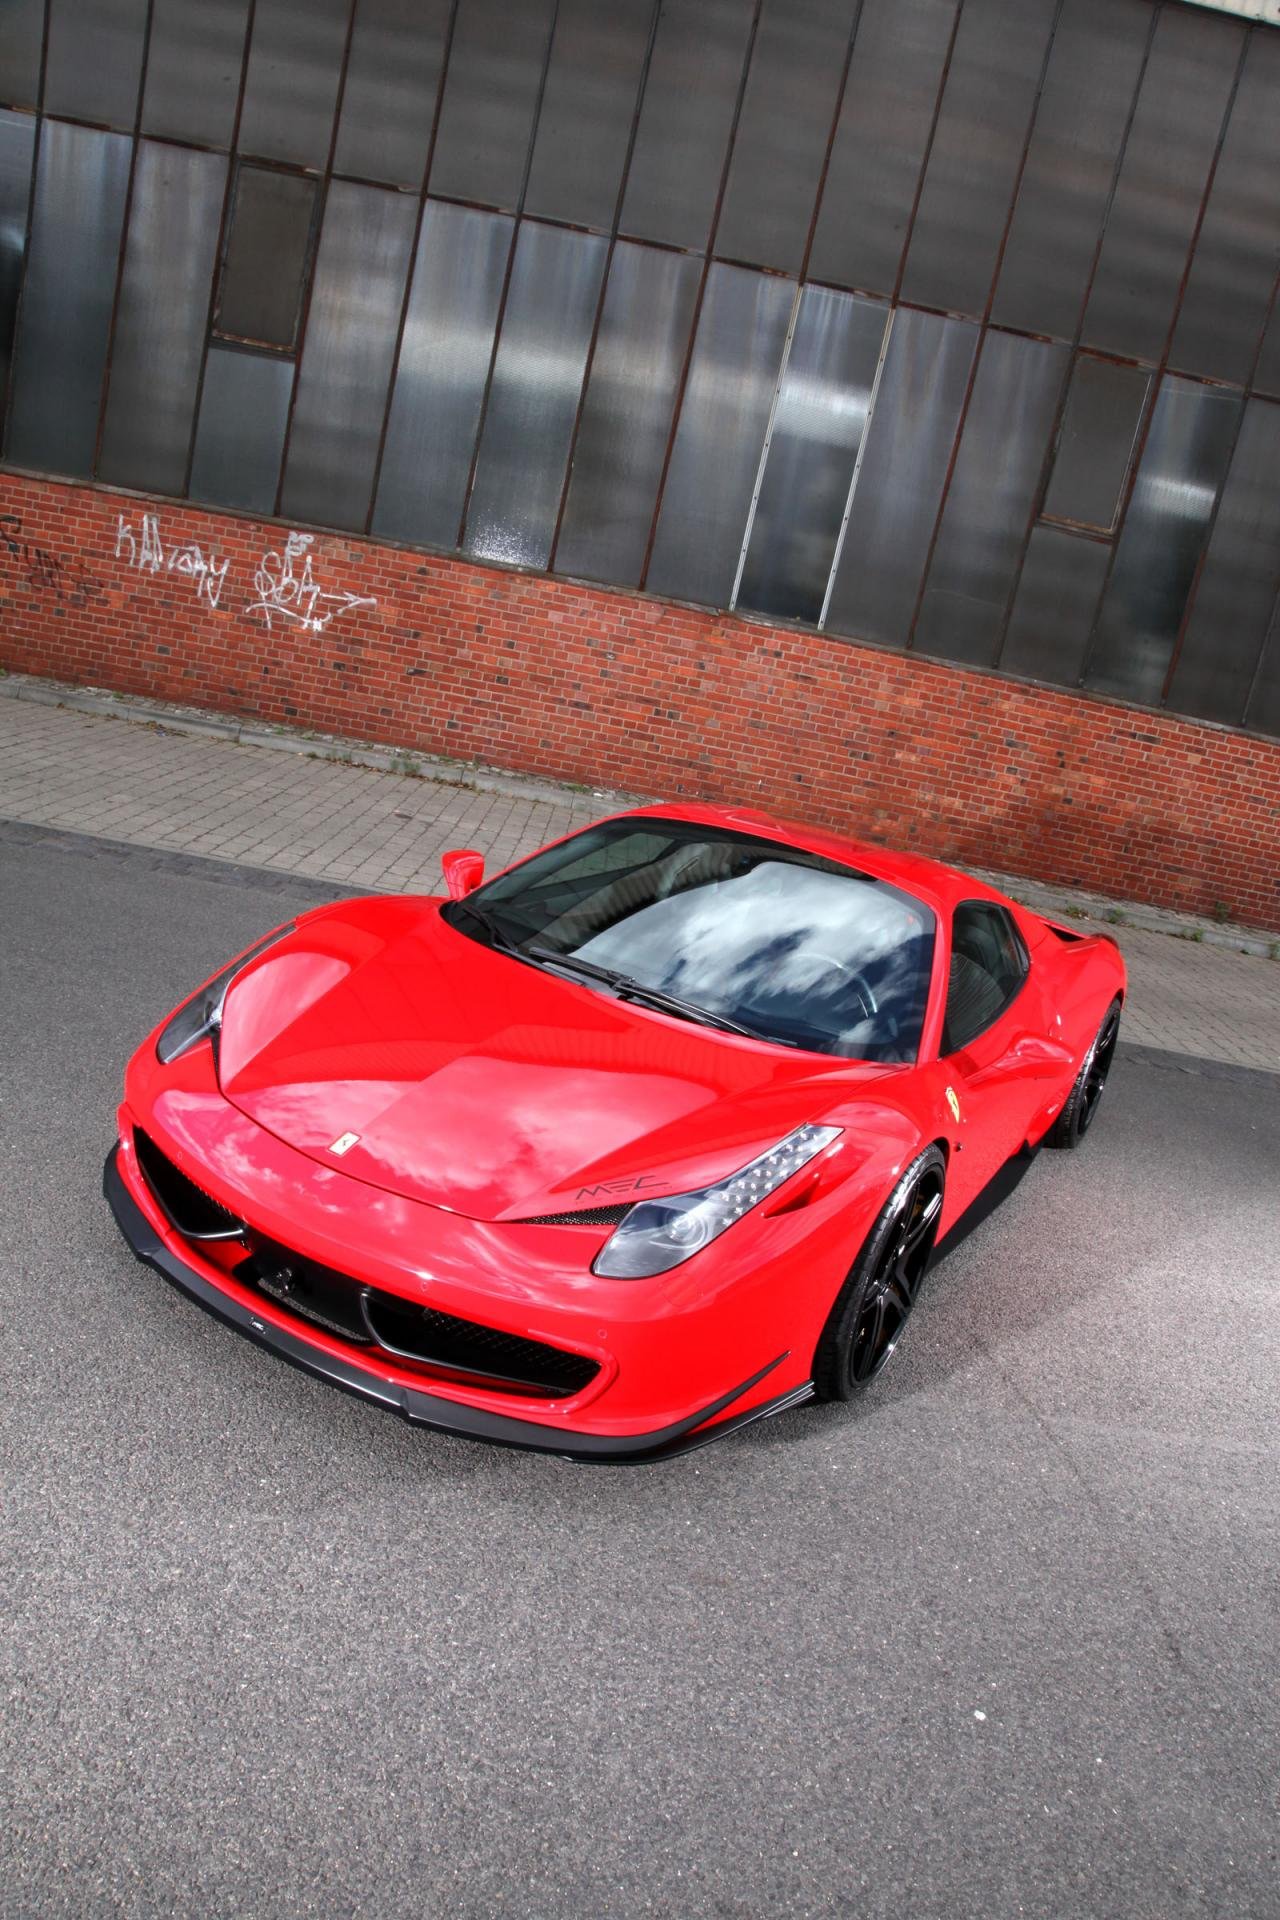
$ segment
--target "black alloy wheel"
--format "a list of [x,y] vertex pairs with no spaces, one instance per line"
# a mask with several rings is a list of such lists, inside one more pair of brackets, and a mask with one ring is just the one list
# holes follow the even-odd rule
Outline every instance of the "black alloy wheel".
[[1118,998],[1109,1007],[1096,1037],[1084,1059],[1071,1092],[1048,1138],[1048,1145],[1071,1150],[1080,1144],[1095,1116],[1103,1094],[1117,1044],[1121,1008]]
[[923,1151],[902,1176],[881,1213],[835,1303],[814,1355],[814,1385],[819,1400],[847,1400],[867,1385],[881,1370],[895,1349],[915,1305],[931,1259],[943,1205],[946,1162],[936,1143]]

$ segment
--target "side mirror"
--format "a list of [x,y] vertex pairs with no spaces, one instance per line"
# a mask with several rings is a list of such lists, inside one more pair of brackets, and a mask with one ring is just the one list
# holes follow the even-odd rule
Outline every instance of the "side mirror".
[[456,900],[464,897],[480,885],[484,874],[484,855],[474,849],[453,849],[442,852],[441,865],[449,896]]

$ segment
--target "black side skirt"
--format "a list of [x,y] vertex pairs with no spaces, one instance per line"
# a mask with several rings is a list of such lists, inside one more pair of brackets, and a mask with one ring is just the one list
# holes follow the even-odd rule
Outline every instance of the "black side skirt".
[[103,1190],[122,1233],[135,1255],[218,1319],[307,1372],[396,1413],[412,1423],[456,1435],[590,1463],[641,1464],[672,1458],[813,1397],[810,1382],[739,1414],[715,1419],[788,1357],[785,1351],[735,1388],[677,1424],[646,1434],[611,1436],[554,1429],[387,1382],[356,1363],[332,1355],[244,1306],[171,1252],[157,1234],[129,1192],[117,1167],[118,1148],[113,1147],[104,1164]]

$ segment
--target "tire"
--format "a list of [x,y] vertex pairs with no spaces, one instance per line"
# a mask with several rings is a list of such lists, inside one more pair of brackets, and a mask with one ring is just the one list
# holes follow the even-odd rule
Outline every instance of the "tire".
[[1119,1027],[1121,1003],[1117,997],[1111,1004],[1083,1061],[1069,1096],[1046,1138],[1045,1145],[1069,1151],[1079,1147],[1094,1118],[1103,1093],[1115,1050]]
[[823,1402],[852,1399],[879,1373],[894,1351],[912,1311],[931,1258],[943,1203],[947,1162],[939,1145],[931,1144],[910,1164],[891,1193],[835,1301],[815,1352],[813,1378],[816,1397]]

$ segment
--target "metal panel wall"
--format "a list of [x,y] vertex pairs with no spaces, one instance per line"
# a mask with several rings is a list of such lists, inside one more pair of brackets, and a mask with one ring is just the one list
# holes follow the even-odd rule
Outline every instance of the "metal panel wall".
[[249,47],[239,137],[240,150],[261,157],[318,169],[324,166],[332,135],[333,117],[341,80],[351,10],[348,0],[255,0],[251,43]]
[[1057,0],[968,0],[961,17],[908,253],[901,295],[907,301],[974,314],[984,312],[1019,171],[1053,23]]
[[606,252],[602,237],[526,223],[518,239],[467,517],[464,546],[469,553],[524,566],[544,567],[550,553]]
[[681,598],[726,605],[734,584],[761,451],[773,401],[794,295],[792,283],[717,264],[710,275],[667,479],[648,578],[651,590]]
[[1111,550],[1105,543],[1044,524],[1033,528],[999,662],[1006,671],[1059,685],[1075,685],[1078,680],[1109,567]]
[[662,7],[636,137],[623,208],[622,229],[633,236],[694,248],[705,246],[733,124],[743,62],[750,39],[753,16],[752,0],[667,0]]
[[[1063,0],[993,304],[992,316],[999,324],[1071,339],[1077,327],[1154,21],[1150,0]],[[1106,45],[1106,60],[1099,60],[1099,46]]]
[[896,6],[865,4],[859,16],[846,85],[810,260],[810,271],[815,279],[887,293],[895,289],[958,15],[958,0],[903,0]]
[[45,9],[44,0],[10,0],[0,11],[0,100],[14,106],[34,107],[39,103]]
[[152,12],[142,113],[142,132],[217,147],[228,147],[233,136],[239,92],[245,38],[250,14],[250,0],[160,0]]
[[667,594],[1235,723],[1274,725],[1280,649],[1268,584],[1280,353],[1280,32],[1165,0],[480,0],[47,0],[0,5],[0,390],[7,370],[4,458],[15,465],[334,526]]
[[942,657],[987,665],[995,660],[1037,482],[1068,359],[1066,349],[991,330],[984,339],[913,638],[916,647]]
[[495,332],[511,248],[513,224],[509,217],[433,203],[427,207],[420,233],[372,523],[376,534],[449,547],[456,541],[493,352]]
[[831,595],[828,624],[838,631],[863,636],[896,647],[908,642],[979,337],[976,325],[901,308],[894,316],[887,357],[866,435],[846,532]]
[[1160,15],[1125,150],[1085,317],[1084,339],[1108,352],[1158,360],[1170,325],[1243,46],[1242,31],[1188,10],[1167,6]]
[[147,0],[74,0],[74,4],[54,6],[49,14],[44,108],[49,113],[122,128],[132,128],[136,119],[149,8]]
[[620,242],[613,256],[594,358],[585,395],[566,506],[555,558],[557,571],[586,578],[634,585],[640,578],[700,280],[700,263],[691,256]]
[[605,10],[592,0],[560,0],[546,83],[538,119],[524,207],[531,214],[606,229],[611,223],[626,160],[655,11],[654,0],[612,0]]
[[293,361],[214,345],[207,354],[199,419],[195,438],[190,487],[191,498],[262,514],[271,514],[277,496],[286,428],[294,380]]
[[427,159],[452,11],[451,0],[361,0],[355,15],[343,94],[334,163],[337,172],[414,188],[421,184]]
[[1150,375],[1137,368],[1082,354],[1074,366],[1043,507],[1045,517],[1109,533],[1114,526],[1148,397]]
[[180,494],[184,489],[204,347],[217,233],[228,162],[222,156],[146,141],[138,154],[115,327],[112,368],[98,469],[103,478],[126,485]]
[[1172,365],[1243,384],[1250,378],[1280,261],[1280,33],[1256,36],[1250,45],[1197,242],[1171,348]]
[[868,415],[888,317],[885,305],[811,285],[803,291],[769,436],[767,454],[736,604],[773,615],[816,622],[821,614],[847,498]]
[[441,195],[507,208],[516,207],[521,194],[555,11],[554,0],[524,0],[514,9],[504,0],[460,0],[453,35],[433,163],[432,188]]
[[1280,735],[1280,594],[1277,600],[1257,672],[1245,711],[1245,724],[1268,733]]
[[1102,607],[1085,679],[1092,688],[1149,703],[1159,700],[1237,431],[1241,402],[1234,393],[1169,378],[1160,390]]
[[1171,701],[1178,708],[1225,722],[1237,721],[1244,711],[1280,582],[1280,405],[1255,399],[1248,404],[1217,513],[1193,607],[1172,674]]
[[364,527],[370,507],[382,424],[394,357],[398,320],[413,242],[414,206],[405,195],[343,182],[332,186],[327,202],[286,461],[281,510],[291,517],[339,526]]
[[35,123],[28,115],[0,110],[0,407],[7,388],[25,257],[26,226],[33,168]]
[[803,267],[808,230],[850,37],[849,0],[765,0],[756,38],[716,240],[717,251],[725,257],[792,272]]
[[16,464],[77,476],[90,475],[93,467],[130,164],[129,138],[50,120],[41,128],[31,235],[14,356],[5,457]]

